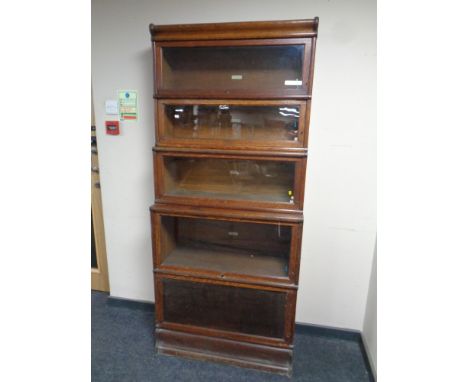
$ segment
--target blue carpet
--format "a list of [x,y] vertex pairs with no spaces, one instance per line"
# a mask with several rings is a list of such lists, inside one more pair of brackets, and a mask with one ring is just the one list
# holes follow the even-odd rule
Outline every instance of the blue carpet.
[[167,382],[253,382],[261,381],[276,382],[373,382],[359,341],[324,335],[310,335],[301,330],[296,331],[294,344],[293,375],[291,379],[286,377],[253,370],[201,361],[196,361],[155,354],[153,333],[154,313],[148,309],[141,309],[123,304],[109,304],[107,293],[92,292],[92,382],[148,382],[152,381]]

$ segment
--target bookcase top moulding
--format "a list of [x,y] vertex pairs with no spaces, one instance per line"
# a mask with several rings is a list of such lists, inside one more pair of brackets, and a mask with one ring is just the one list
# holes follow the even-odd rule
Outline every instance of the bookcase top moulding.
[[319,19],[317,17],[313,19],[293,20],[263,21],[216,23],[187,24],[181,25],[177,24],[171,25],[158,25],[150,24],[151,41],[211,40],[248,39],[277,38],[294,38],[315,37],[317,34]]

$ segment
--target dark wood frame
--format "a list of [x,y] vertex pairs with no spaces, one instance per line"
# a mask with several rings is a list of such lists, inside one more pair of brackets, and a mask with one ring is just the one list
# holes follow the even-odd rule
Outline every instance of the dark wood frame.
[[[154,85],[155,91],[154,98],[214,98],[219,99],[223,98],[244,99],[310,99],[311,83],[312,78],[310,69],[312,56],[311,55],[313,40],[309,38],[281,38],[279,39],[230,40],[179,41],[161,42],[154,42],[153,47],[153,52],[156,73]],[[168,47],[187,47],[210,46],[214,47],[235,46],[277,46],[279,45],[304,45],[304,52],[302,68],[302,84],[300,89],[289,89],[266,91],[223,90],[225,91],[192,89],[180,90],[163,88],[163,48]]]
[[[155,102],[155,110],[156,140],[159,147],[186,148],[197,148],[225,150],[226,147],[243,150],[263,150],[268,151],[274,150],[304,153],[307,147],[306,132],[305,126],[309,119],[308,102],[301,100],[258,100],[220,99],[216,100],[212,99],[157,99]],[[238,140],[232,139],[226,140],[216,139],[181,139],[166,137],[165,130],[165,118],[164,107],[167,105],[222,105],[222,104],[238,106],[298,106],[300,110],[300,116],[298,122],[298,141],[274,140],[262,142],[258,141],[253,142],[245,140]]]
[[287,305],[294,304],[297,296],[297,289],[287,289],[274,286],[258,285],[254,285],[250,283],[245,283],[229,281],[224,281],[202,278],[194,276],[184,276],[172,274],[165,274],[155,271],[156,283],[156,328],[181,331],[183,332],[240,341],[285,348],[293,348],[291,346],[294,334],[294,322],[295,314],[289,309],[284,310],[285,317],[284,322],[284,338],[273,338],[250,334],[240,333],[189,325],[167,322],[164,318],[164,297],[162,279],[170,279],[200,283],[218,285],[267,291],[282,293],[286,295]]
[[[288,288],[297,289],[299,275],[300,253],[300,247],[302,240],[302,222],[295,222],[285,221],[281,219],[273,221],[266,220],[259,217],[224,217],[215,211],[208,212],[208,214],[200,214],[199,211],[194,211],[181,209],[169,212],[159,209],[159,205],[155,205],[155,208],[151,210],[152,235],[153,247],[153,261],[154,271],[163,274],[170,274],[184,276],[195,276],[206,279],[244,283],[249,283],[257,285],[272,286],[279,286],[283,288]],[[260,276],[235,273],[227,271],[223,272],[200,268],[189,268],[169,265],[163,265],[161,257],[161,240],[160,236],[161,228],[161,216],[196,218],[263,224],[270,224],[274,223],[291,227],[291,240],[288,267],[288,275],[284,277],[272,276]]]
[[[288,375],[292,373],[292,356],[296,299],[298,286],[301,250],[305,174],[307,157],[308,127],[310,114],[318,18],[306,20],[173,25],[149,25],[153,50],[154,92],[156,145],[153,149],[154,159],[155,203],[151,208],[153,255],[153,267],[155,283],[156,347],[158,353],[226,363]],[[264,224],[269,223],[285,224],[292,227],[291,250],[287,277],[268,276],[215,271],[209,269],[168,266],[161,263],[160,231],[162,216],[185,217]],[[293,44],[304,44],[302,88],[277,91],[247,90],[232,90],[228,91],[191,89],[187,90],[161,89],[162,67],[162,48],[167,47],[225,46],[251,46]],[[164,191],[163,166],[162,159],[167,156],[204,157],[289,161],[296,164],[294,186],[295,204],[254,201],[209,199],[166,195]],[[246,288],[284,293],[287,297],[284,309],[284,338],[279,339],[173,323],[164,320],[163,279],[171,279],[211,285],[222,285],[234,288]],[[164,103],[193,104],[240,104],[244,105],[279,104],[301,104],[301,120],[298,127],[302,138],[294,143],[274,141],[268,142],[214,140],[200,141],[165,137],[161,112]]]
[[[224,207],[257,210],[264,210],[277,209],[281,211],[292,211],[303,210],[304,190],[303,185],[305,181],[306,161],[306,157],[280,157],[267,155],[261,156],[217,154],[213,154],[210,152],[201,153],[174,151],[160,151],[156,149],[154,152],[154,174],[156,201],[158,202],[184,205],[193,205],[208,206],[222,208]],[[294,185],[293,189],[294,199],[294,203],[241,200],[216,199],[182,196],[174,196],[166,193],[164,174],[164,157],[208,158],[222,159],[255,160],[259,160],[281,162],[290,162],[295,164]]]
[[190,358],[200,360],[206,360],[238,366],[258,369],[264,371],[286,375],[290,375],[292,359],[292,347],[287,348],[267,346],[248,342],[231,340],[217,337],[213,337],[171,330],[156,328],[155,332],[157,353],[162,354]]
[[214,23],[187,24],[159,25],[150,24],[149,28],[152,41],[178,41],[197,40],[195,41],[210,40],[255,39],[268,38],[299,38],[308,37],[312,38],[317,36],[319,20],[317,17],[313,19],[291,20],[260,21],[238,22]]

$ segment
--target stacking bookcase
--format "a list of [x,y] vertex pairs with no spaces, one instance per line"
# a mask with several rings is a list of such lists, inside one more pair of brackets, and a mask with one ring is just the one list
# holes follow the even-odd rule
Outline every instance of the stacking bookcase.
[[308,131],[318,18],[309,20],[150,26],[154,61],[154,100],[156,143],[153,149],[155,193],[155,203],[150,209],[151,213],[156,309],[156,349],[158,353],[214,361],[291,375],[296,300],[299,276]]

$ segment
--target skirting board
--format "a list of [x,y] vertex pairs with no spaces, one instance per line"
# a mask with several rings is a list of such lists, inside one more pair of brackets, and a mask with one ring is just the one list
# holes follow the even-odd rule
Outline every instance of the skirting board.
[[370,355],[369,347],[366,341],[364,336],[362,336],[362,340],[363,352],[365,354],[367,365],[366,365],[368,369],[370,369],[374,378],[374,380],[377,380],[377,369],[373,359]]
[[[376,380],[376,371],[374,366],[371,362],[371,357],[369,357],[369,353],[360,331],[338,328],[328,327],[310,324],[296,322],[295,331],[296,333],[314,336],[318,336],[335,338],[357,342],[361,349],[366,366],[370,375]],[[152,312],[154,311],[154,303],[145,301],[139,301],[122,298],[119,297],[109,296],[107,302],[108,306],[118,307],[136,310],[142,310]]]

